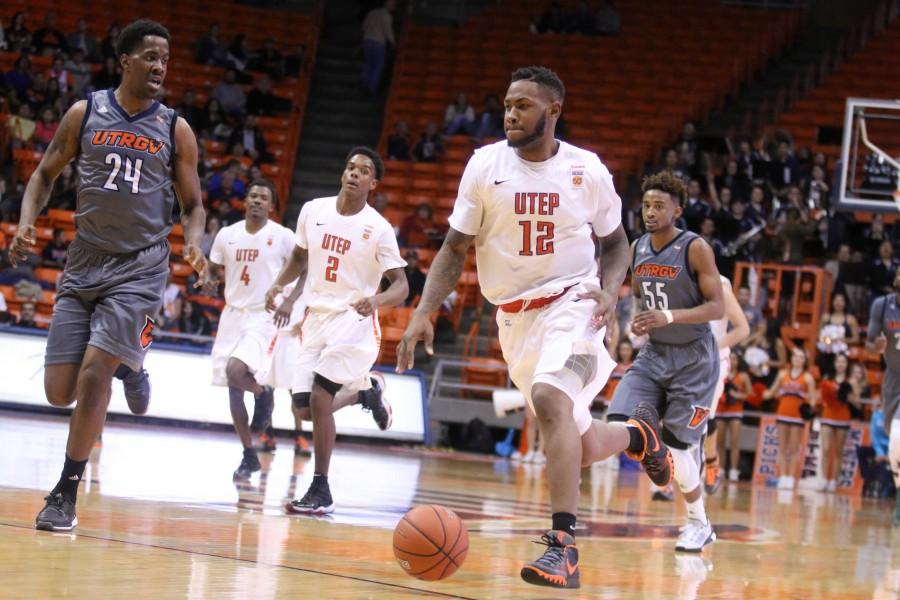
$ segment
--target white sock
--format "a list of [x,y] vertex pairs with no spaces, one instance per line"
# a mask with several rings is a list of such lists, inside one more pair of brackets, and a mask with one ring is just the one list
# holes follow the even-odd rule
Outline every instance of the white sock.
[[693,502],[686,502],[688,518],[697,520],[705,524],[707,521],[707,517],[702,496]]

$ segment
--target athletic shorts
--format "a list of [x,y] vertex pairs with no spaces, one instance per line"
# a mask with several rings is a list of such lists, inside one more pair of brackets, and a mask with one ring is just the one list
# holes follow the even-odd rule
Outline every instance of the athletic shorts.
[[616,389],[610,406],[608,420],[613,421],[625,421],[641,401],[648,401],[655,405],[662,419],[664,441],[680,443],[686,448],[700,443],[706,430],[706,422],[713,403],[716,383],[719,377],[720,361],[716,342],[711,333],[686,344],[680,345],[656,343],[649,341],[641,348],[632,366],[626,373]]
[[69,246],[67,261],[55,301],[46,348],[45,365],[68,364],[80,364],[89,344],[111,354],[133,370],[140,370],[147,350],[152,342],[154,321],[162,306],[162,297],[169,273],[169,243],[165,240],[139,251],[123,254],[106,254],[97,252],[79,243],[77,239]]
[[226,306],[221,315],[216,336],[211,353],[213,370],[212,384],[216,386],[228,386],[226,371],[228,362],[232,357],[247,365],[258,384],[263,382],[270,367],[278,333],[273,320],[273,314],[262,310],[244,310]]
[[299,336],[293,332],[295,325],[300,323],[305,312],[305,304],[300,300],[296,300],[290,323],[279,330],[273,350],[273,355],[271,365],[263,383],[277,389],[290,390],[293,383],[294,374],[296,370],[301,346]]
[[367,317],[362,316],[354,310],[319,312],[307,310],[301,324],[300,346],[291,387],[293,394],[311,392],[315,373],[350,390],[365,390],[371,387],[369,374],[378,356],[381,339],[381,331],[376,313]]
[[730,372],[730,350],[727,353],[720,351],[719,364],[719,374],[713,397],[709,420],[716,417],[719,401],[724,392],[726,380]]
[[512,381],[525,397],[533,412],[532,388],[535,383],[546,383],[564,392],[573,401],[573,415],[581,435],[591,427],[592,419],[590,408],[593,400],[606,384],[615,365],[604,345],[605,328],[596,332],[592,331],[591,321],[596,304],[592,300],[579,300],[576,295],[587,290],[583,285],[576,285],[559,298],[542,308],[511,313],[497,310],[497,319],[501,349]]
[[894,419],[900,418],[897,410],[900,405],[900,377],[889,368],[885,368],[881,388],[881,395],[886,427],[890,430],[891,425]]

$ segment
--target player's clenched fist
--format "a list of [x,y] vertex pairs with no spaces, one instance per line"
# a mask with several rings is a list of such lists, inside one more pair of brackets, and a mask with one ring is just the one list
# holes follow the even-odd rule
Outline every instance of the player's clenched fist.
[[414,313],[397,348],[397,354],[398,360],[396,370],[399,373],[412,368],[414,364],[415,348],[418,341],[422,340],[426,351],[429,355],[433,355],[433,343],[434,333],[433,326],[428,315]]
[[650,310],[641,313],[634,317],[631,328],[634,333],[638,335],[646,335],[653,329],[666,326],[668,322],[664,313],[658,310]]
[[15,267],[21,262],[25,261],[29,253],[31,253],[36,242],[36,230],[34,226],[30,225],[24,225],[19,227],[10,245],[9,252],[9,257],[11,264]]
[[275,302],[277,297],[281,294],[283,290],[283,286],[278,285],[273,285],[267,290],[265,298],[265,307],[268,312],[275,311],[277,307]]

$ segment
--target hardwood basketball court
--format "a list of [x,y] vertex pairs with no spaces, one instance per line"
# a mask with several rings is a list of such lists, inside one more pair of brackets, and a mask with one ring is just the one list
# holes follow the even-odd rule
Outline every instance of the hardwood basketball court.
[[[582,589],[568,591],[533,587],[519,580],[520,563],[538,557],[541,547],[532,543],[548,525],[547,494],[543,468],[459,454],[443,454],[400,447],[339,444],[332,463],[331,488],[338,507],[333,516],[315,519],[284,514],[284,501],[304,492],[313,474],[310,458],[295,458],[289,441],[281,438],[276,453],[262,456],[264,469],[246,486],[235,487],[230,476],[240,460],[240,447],[233,434],[118,424],[106,426],[103,449],[94,452],[79,493],[78,527],[72,535],[34,531],[33,519],[58,475],[66,441],[65,419],[5,412],[0,414],[0,572],[3,578],[1,598],[321,598],[331,600],[355,598],[747,598],[896,598],[900,589],[900,534],[891,528],[892,503],[817,492],[787,492],[728,483],[707,504],[720,539],[701,556],[676,555],[672,547],[684,514],[679,504],[650,502],[646,478],[638,472],[597,466],[584,470],[578,539],[581,555]],[[392,527],[411,506],[428,503],[445,505],[464,518],[470,533],[470,552],[461,570],[445,582],[425,583],[406,576],[392,556]]]

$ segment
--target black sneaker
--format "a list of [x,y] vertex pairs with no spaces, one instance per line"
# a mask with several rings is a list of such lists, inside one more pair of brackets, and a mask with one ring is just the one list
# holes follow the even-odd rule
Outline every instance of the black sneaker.
[[334,512],[335,505],[333,501],[328,483],[320,477],[314,477],[313,481],[304,497],[299,500],[294,500],[286,505],[286,510],[291,513],[320,515]]
[[257,456],[255,453],[245,452],[244,456],[239,466],[235,471],[233,475],[233,481],[245,481],[249,480],[254,472],[261,470],[261,465]]
[[654,406],[647,402],[641,402],[633,411],[627,423],[635,427],[640,431],[645,442],[643,452],[637,454],[626,451],[629,457],[642,463],[644,469],[651,481],[659,487],[665,487],[670,483],[674,469],[670,451],[661,440],[660,421],[658,413]]
[[255,397],[254,411],[250,427],[252,433],[258,435],[266,431],[270,425],[274,406],[274,389],[268,386],[264,386],[262,393]]
[[149,406],[151,391],[151,386],[148,374],[144,368],[138,371],[131,371],[130,369],[128,374],[122,378],[125,397],[130,410],[135,415],[142,415],[146,413]]
[[277,446],[274,440],[274,436],[268,431],[262,434],[259,438],[256,447],[258,451],[269,453],[275,452]]
[[371,386],[370,390],[359,391],[359,402],[362,406],[364,410],[370,411],[375,422],[379,429],[383,431],[389,429],[392,423],[392,408],[384,395],[385,383],[384,378],[380,373],[373,371],[370,376]]
[[541,557],[523,567],[520,573],[523,580],[531,584],[549,587],[575,589],[580,587],[580,571],[578,565],[578,553],[573,536],[561,531],[551,530],[542,535],[540,543],[548,546]]
[[44,498],[46,503],[44,507],[37,516],[35,522],[35,528],[39,530],[59,532],[64,532],[71,531],[77,526],[78,522],[75,512],[75,502],[64,495],[60,492],[50,494]]

